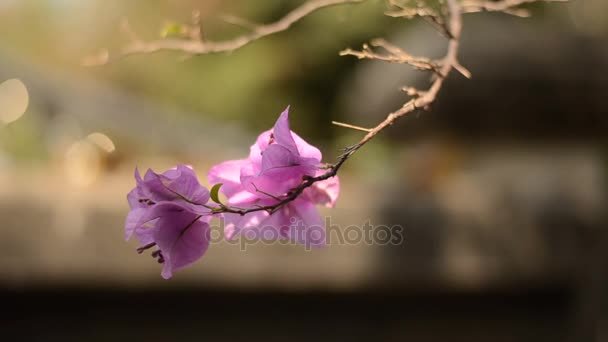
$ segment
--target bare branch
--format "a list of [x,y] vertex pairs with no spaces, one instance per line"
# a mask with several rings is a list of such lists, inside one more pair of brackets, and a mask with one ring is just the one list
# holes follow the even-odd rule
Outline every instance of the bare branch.
[[[374,59],[393,63],[408,64],[419,70],[437,71],[439,67],[439,62],[423,57],[416,57],[411,55],[392,44],[382,39],[375,39],[370,42],[370,45],[364,43],[362,50],[358,51],[350,49],[346,49],[340,52],[340,56],[345,56],[349,55],[354,56],[360,59]],[[389,54],[381,54],[374,51],[371,47],[379,47],[384,49]]]
[[[366,0],[310,0],[293,10],[277,21],[273,23],[264,25],[246,25],[251,30],[249,33],[224,41],[212,41],[197,39],[163,39],[148,41],[144,41],[140,40],[132,41],[115,55],[111,55],[106,49],[99,55],[87,57],[83,62],[86,65],[103,65],[128,56],[140,54],[149,54],[164,50],[173,51],[179,51],[191,55],[196,55],[229,52],[236,50],[258,39],[280,32],[285,31],[295,23],[308,15],[320,9],[343,4],[358,3]],[[239,23],[241,25],[246,21],[240,20]],[[234,23],[234,17],[228,19]]]
[[[464,8],[469,13],[481,10],[506,12],[512,14],[513,7],[526,3],[536,2],[536,0],[505,0],[498,2],[487,2],[496,6],[473,7],[473,1],[469,1],[466,8],[461,7],[457,0],[446,0],[441,14],[432,14],[438,18],[448,15],[445,21],[437,21],[448,38],[447,51],[444,57],[438,61],[434,61],[419,57],[414,57],[397,47],[379,39],[375,40],[370,43],[373,47],[379,47],[385,49],[388,54],[379,54],[373,51],[368,45],[364,45],[362,52],[349,49],[342,51],[340,55],[350,55],[360,58],[376,59],[388,62],[408,64],[418,69],[425,70],[432,70],[436,76],[427,90],[422,91],[412,87],[405,87],[401,89],[413,98],[407,102],[399,109],[391,113],[375,127],[370,129],[344,123],[332,122],[337,125],[366,132],[365,136],[357,143],[344,149],[336,164],[330,165],[327,172],[317,177],[304,177],[303,182],[284,196],[277,198],[278,202],[272,205],[260,206],[248,209],[237,209],[223,206],[215,212],[228,212],[243,215],[257,211],[266,211],[272,214],[299,196],[308,188],[312,186],[317,182],[323,181],[335,176],[346,161],[363,146],[385,129],[401,118],[420,109],[427,109],[434,102],[443,86],[445,79],[454,69],[470,79],[471,73],[459,63],[458,58],[462,28],[462,14],[465,13]],[[418,8],[416,16],[431,12],[421,12]],[[483,2],[476,2],[474,6],[482,6]],[[402,12],[405,17],[409,16],[409,12]],[[563,1],[561,0],[537,0],[541,1]],[[392,4],[396,2],[393,0],[388,0]]]
[[389,114],[386,119],[370,131],[357,145],[356,150],[374,138],[377,134],[400,118],[415,111],[420,108],[424,108],[433,103],[442,87],[445,79],[453,69],[455,65],[459,64],[458,59],[458,54],[460,43],[460,36],[462,28],[462,24],[460,7],[457,0],[447,0],[447,4],[449,12],[449,19],[447,25],[451,37],[448,43],[447,52],[439,72],[441,76],[436,78],[429,89],[417,97],[404,104],[401,108],[394,112]]
[[229,24],[243,28],[251,31],[255,31],[260,25],[260,24],[255,23],[246,19],[238,17],[231,15],[222,15],[220,18],[225,22]]
[[[448,42],[447,52],[438,73],[438,75],[427,91],[421,92],[417,92],[418,96],[409,101],[396,111],[388,115],[385,120],[372,129],[363,129],[367,133],[357,144],[347,147],[340,156],[337,163],[330,167],[326,173],[316,177],[304,177],[303,182],[297,187],[293,189],[275,204],[245,209],[246,210],[231,208],[224,206],[216,210],[216,212],[226,212],[244,215],[252,212],[261,211],[266,211],[272,214],[299,196],[308,188],[312,186],[317,182],[323,181],[335,176],[341,167],[352,155],[384,129],[389,126],[402,117],[421,108],[425,108],[432,104],[443,85],[446,76],[451,72],[455,65],[459,65],[457,58],[460,44],[460,36],[462,27],[460,7],[457,0],[447,0],[447,4],[449,13],[449,19],[446,28],[450,31],[450,38]],[[388,49],[384,48],[390,53],[395,53],[399,54],[403,51],[391,45],[387,45]],[[385,45],[382,41],[378,46]]]
[[[427,5],[424,0],[414,0],[411,6],[412,0],[406,4],[402,4],[396,0],[387,0],[392,9],[384,13],[388,16],[410,19],[417,17],[421,18],[431,25],[444,36],[449,37],[449,32],[446,28],[444,7],[443,5],[439,11],[432,8]],[[440,5],[444,4],[444,0],[439,0]]]
[[408,95],[412,97],[419,97],[423,95],[424,95],[424,91],[422,91],[416,88],[408,86],[405,86],[400,89]]
[[443,17],[441,13],[430,7],[422,0],[418,0],[414,2],[414,5],[407,4],[403,4],[395,0],[388,0],[389,5],[392,6],[393,10],[388,10],[385,14],[392,17],[403,17],[407,19],[412,19],[415,17],[431,17],[443,22]]
[[[365,136],[357,143],[345,148],[335,164],[322,167],[328,171],[317,177],[304,176],[301,184],[285,194],[278,196],[258,191],[276,200],[275,204],[248,208],[230,207],[222,204],[211,208],[214,213],[232,213],[243,215],[253,212],[264,211],[272,214],[301,195],[306,189],[321,181],[334,177],[345,162],[363,146],[385,129],[401,118],[420,109],[428,109],[435,100],[449,74],[455,70],[470,79],[471,74],[458,60],[462,27],[462,14],[481,12],[501,12],[525,17],[528,13],[516,7],[521,5],[538,2],[564,2],[568,0],[464,0],[461,4],[456,0],[439,0],[439,8],[435,9],[427,6],[423,0],[411,0],[416,6],[406,6],[395,0],[386,0],[395,9],[385,14],[390,16],[407,18],[420,17],[429,22],[448,38],[446,55],[438,61],[423,57],[412,56],[400,48],[382,39],[374,39],[369,45],[365,44],[361,51],[347,49],[340,52],[342,56],[348,55],[363,59],[374,59],[392,63],[407,64],[419,70],[434,72],[434,76],[428,89],[422,91],[412,87],[403,87],[402,90],[412,98],[373,128],[367,128],[340,122],[331,122],[336,125],[365,132]],[[256,25],[245,20],[232,17],[224,18],[227,22],[238,25],[251,31],[246,34],[227,41],[215,42],[202,39],[199,15],[193,16],[193,21],[199,29],[198,34],[189,34],[187,39],[165,39],[147,42],[140,40],[125,21],[123,28],[131,40],[131,44],[125,47],[114,59],[136,54],[150,53],[162,50],[174,50],[194,55],[233,51],[263,37],[286,30],[293,24],[309,14],[321,8],[348,3],[358,3],[366,0],[310,0],[272,24]],[[104,64],[110,61],[109,52],[106,50],[100,55],[88,60],[88,64]],[[374,49],[383,49],[386,53],[379,53]]]
[[528,11],[517,7],[522,5],[541,2],[566,2],[569,0],[503,0],[499,1],[481,0],[466,0],[461,3],[462,13],[494,12],[501,12],[520,17],[529,17],[530,15]]

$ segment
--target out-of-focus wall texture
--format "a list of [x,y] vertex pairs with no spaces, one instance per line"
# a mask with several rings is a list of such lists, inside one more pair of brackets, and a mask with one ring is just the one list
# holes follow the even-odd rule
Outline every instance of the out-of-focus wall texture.
[[164,21],[187,22],[193,10],[200,11],[204,35],[213,41],[243,33],[243,29],[220,21],[226,13],[259,22],[273,21],[302,1],[86,0],[0,0],[0,296],[6,305],[1,326],[18,340],[125,340],[132,337],[159,340],[282,340],[545,341],[608,341],[608,252],[606,183],[608,110],[608,1],[581,0],[532,6],[533,17],[524,19],[498,14],[465,15],[461,61],[474,74],[471,80],[452,74],[432,110],[400,121],[350,159],[341,172],[342,193],[336,209],[322,211],[335,234],[367,224],[403,227],[403,240],[397,244],[332,241],[326,249],[307,251],[302,246],[278,244],[241,245],[215,242],[201,261],[164,282],[153,259],[135,253],[136,242],[124,242],[123,226],[128,207],[125,195],[134,186],[133,168],[163,170],[180,163],[191,164],[204,184],[207,169],[220,161],[244,157],[258,133],[271,127],[281,110],[291,104],[291,128],[323,151],[325,160],[332,161],[343,147],[358,141],[360,133],[331,125],[332,119],[369,127],[406,101],[400,86],[427,84],[428,76],[402,66],[337,56],[339,51],[382,36],[417,55],[441,56],[445,43],[442,37],[424,22],[397,20],[384,16],[385,1],[369,0],[360,5],[333,7],[314,13],[285,32],[262,39],[232,53],[192,57],[170,52],[133,56],[102,67],[82,67],[83,58],[105,47],[114,52],[128,39],[120,28],[125,17],[141,38],[157,38]]

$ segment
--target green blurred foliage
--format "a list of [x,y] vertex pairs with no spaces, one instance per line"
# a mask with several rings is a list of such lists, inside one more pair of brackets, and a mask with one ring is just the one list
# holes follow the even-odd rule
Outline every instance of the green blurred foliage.
[[45,147],[45,141],[39,138],[43,135],[44,125],[36,115],[29,115],[25,115],[17,121],[5,126],[0,125],[0,145],[5,153],[6,152],[17,160],[16,161],[28,162],[43,161],[47,156],[47,150]]
[[[42,65],[48,69],[104,81],[131,94],[143,96],[160,107],[181,109],[175,113],[227,122],[234,121],[254,133],[270,127],[279,113],[289,104],[292,109],[292,125],[298,133],[322,147],[331,147],[328,152],[337,154],[335,135],[345,133],[344,129],[332,126],[329,121],[346,117],[337,103],[338,94],[360,62],[351,57],[339,57],[338,52],[347,47],[357,48],[374,37],[390,37],[394,32],[407,30],[409,21],[384,16],[388,4],[383,0],[369,0],[362,4],[337,6],[320,10],[304,19],[285,32],[261,39],[233,53],[201,56],[185,56],[181,53],[171,52],[134,56],[106,66],[86,68],[80,65],[82,58],[106,47],[114,53],[129,40],[120,28],[122,19],[128,18],[131,27],[143,40],[159,39],[164,28],[166,34],[179,35],[181,25],[190,23],[193,10],[199,10],[205,39],[213,40],[229,39],[247,31],[221,21],[222,15],[229,14],[256,23],[270,23],[305,1],[276,1],[162,0],[6,0],[0,6],[0,37],[3,53],[19,56],[25,61]],[[32,144],[24,140],[18,149],[24,149]],[[38,127],[26,128],[34,134]],[[26,119],[21,125],[29,125]]]
[[221,15],[230,14],[258,23],[267,23],[279,18],[303,1],[268,1],[262,2],[240,1],[223,4],[218,1],[118,1],[25,0],[6,7],[2,16],[0,38],[6,43],[4,48],[39,63],[53,67],[89,75],[109,82],[134,94],[144,95],[162,106],[175,107],[193,115],[207,116],[223,120],[240,121],[243,126],[255,131],[268,128],[281,110],[289,104],[297,115],[293,116],[294,124],[302,134],[326,140],[331,137],[330,117],[335,114],[335,94],[346,74],[350,72],[356,63],[353,59],[337,56],[340,50],[349,46],[359,46],[368,39],[385,34],[395,27],[398,22],[382,15],[387,6],[380,0],[372,0],[362,5],[347,5],[324,9],[297,23],[288,31],[258,41],[230,54],[187,57],[179,53],[163,52],[153,55],[135,56],[104,67],[84,68],[79,65],[81,58],[104,47],[108,47],[110,52],[118,50],[128,37],[119,29],[122,18],[128,18],[133,30],[144,39],[158,39],[163,27],[179,28],[181,23],[189,24],[192,9],[200,10],[204,35],[208,40],[222,40],[244,33],[244,29],[222,22]]

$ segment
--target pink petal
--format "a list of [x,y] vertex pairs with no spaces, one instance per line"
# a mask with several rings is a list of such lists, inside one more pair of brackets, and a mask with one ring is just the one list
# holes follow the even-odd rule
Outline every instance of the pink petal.
[[280,116],[272,130],[266,131],[260,134],[254,145],[252,145],[250,149],[249,159],[253,164],[255,168],[261,166],[263,152],[267,149],[271,142],[281,145],[290,151],[295,155],[298,155],[303,158],[311,158],[317,161],[317,165],[321,161],[322,157],[320,150],[308,143],[291,130],[290,131],[289,125],[288,116],[289,106]]
[[295,133],[292,132],[292,136],[295,142],[300,155],[303,158],[310,158],[316,160],[317,164],[321,162],[322,158],[321,151],[317,148],[313,146],[300,137]]
[[[173,169],[162,174],[158,174],[149,169],[146,173],[142,182],[138,183],[136,187],[139,198],[144,198],[152,202],[157,203],[164,201],[172,201],[186,204],[191,207],[191,211],[204,211],[205,209],[203,205],[207,203],[209,199],[209,193],[207,189],[200,185],[193,170],[188,166],[180,165]],[[131,202],[133,196],[128,196]]]
[[271,138],[270,138],[272,134],[272,130],[268,130],[260,134],[257,139],[255,143],[250,147],[249,160],[254,168],[258,169],[258,172],[261,167],[263,153],[269,145]]
[[151,234],[155,222],[161,214],[155,211],[154,207],[149,207],[145,208],[137,208],[130,211],[127,216],[125,224],[125,239],[128,240],[135,234],[136,237],[140,244],[145,245],[154,241],[154,240]]
[[245,189],[263,199],[266,198],[279,197],[301,184],[304,175],[313,176],[317,170],[317,161],[309,158],[302,158],[294,154],[289,150],[281,145],[276,144],[272,144],[265,150],[262,158],[261,169],[259,173],[256,173],[256,169],[251,165],[241,169],[241,183]]
[[221,163],[212,167],[208,172],[208,180],[210,184],[215,184],[222,183],[221,191],[227,196],[232,196],[236,193],[243,190],[240,183],[241,168],[248,166],[248,160],[243,159],[241,160],[232,160]]
[[289,115],[289,105],[281,114],[277,120],[273,128],[273,137],[276,143],[283,146],[289,150],[294,154],[298,155],[298,150],[295,142],[292,136],[292,133],[290,129],[288,117]]
[[299,156],[295,154],[291,151],[285,147],[281,145],[274,144],[269,146],[264,152],[262,159],[261,172],[263,173],[267,171],[272,170],[291,167],[299,165]]
[[125,240],[129,240],[132,236],[138,226],[139,223],[146,210],[143,208],[135,208],[128,213],[125,224]]
[[[314,183],[310,188],[304,190],[309,199],[313,201],[316,204],[324,205],[327,207],[333,208],[339,196],[340,190],[340,184],[338,176],[334,176],[326,180]],[[319,176],[328,171],[326,170],[318,170],[315,177]]]
[[205,187],[201,186],[192,168],[184,165],[178,165],[175,170],[170,170],[159,176],[163,185],[171,191],[186,199],[190,202],[201,204],[207,203],[209,199],[209,192]]
[[325,226],[323,220],[314,204],[306,199],[298,198],[281,210],[288,210],[290,215],[290,219],[289,234],[290,238],[301,244],[305,245],[308,247],[324,247],[326,244],[326,235]]
[[215,184],[222,183],[221,192],[228,197],[228,203],[234,205],[251,200],[255,200],[256,196],[245,190],[241,183],[240,177],[242,168],[251,168],[250,163],[245,159],[241,160],[233,160],[224,162],[211,168],[208,173],[208,179],[211,184]]
[[138,188],[137,187],[133,189],[127,194],[127,200],[131,209],[140,208],[147,206],[138,200],[142,197]]
[[208,223],[201,221],[199,216],[190,212],[181,206],[173,203],[163,203],[155,206],[155,210],[160,214],[160,216],[154,227],[153,232],[154,240],[161,251],[165,259],[165,264],[162,273],[163,278],[167,279],[172,276],[172,272],[189,265],[201,258],[208,248],[210,239],[210,232]]
[[225,226],[224,231],[226,239],[233,240],[239,235],[243,236],[247,239],[255,239],[274,240],[287,238],[287,228],[290,221],[285,217],[284,212],[279,211],[272,214],[272,215],[265,211],[258,211],[243,216],[236,214],[225,214],[224,218]]
[[136,166],[134,173],[134,177],[136,180],[136,184],[138,184],[142,182],[143,181],[137,167]]
[[208,249],[210,240],[210,231],[209,224],[201,221],[196,221],[180,235],[174,239],[170,250],[161,274],[163,278],[167,279],[171,278],[173,272],[188,266],[200,259]]
[[283,169],[272,169],[260,175],[253,174],[252,169],[242,169],[241,182],[244,188],[245,189],[257,198],[264,199],[269,199],[282,196],[292,189],[300,184],[302,180],[302,172],[301,167],[297,166]]
[[135,230],[135,234],[138,241],[142,246],[150,244],[150,243],[154,242],[154,231],[153,229],[155,224],[157,220],[153,220],[148,222],[144,225],[139,227]]

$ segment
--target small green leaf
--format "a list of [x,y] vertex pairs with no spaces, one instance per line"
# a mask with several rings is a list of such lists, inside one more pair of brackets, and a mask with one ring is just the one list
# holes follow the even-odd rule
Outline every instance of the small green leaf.
[[215,203],[222,204],[219,198],[219,191],[223,183],[214,184],[210,191],[210,196],[211,200],[215,202]]
[[159,35],[163,38],[179,36],[182,36],[184,33],[184,29],[183,25],[177,24],[179,23],[167,22],[163,27]]

